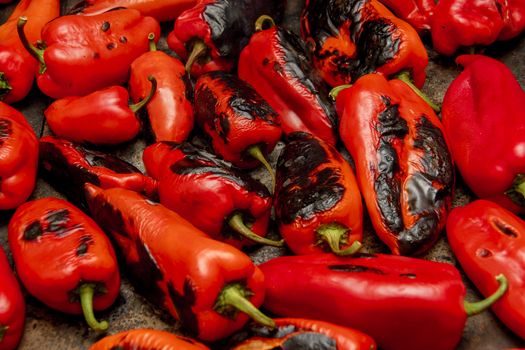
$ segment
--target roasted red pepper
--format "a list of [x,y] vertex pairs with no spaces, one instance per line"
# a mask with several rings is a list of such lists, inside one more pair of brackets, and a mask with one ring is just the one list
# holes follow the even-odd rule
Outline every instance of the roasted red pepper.
[[266,290],[265,307],[272,312],[287,317],[297,317],[323,320],[362,331],[374,338],[380,348],[391,350],[452,350],[459,343],[467,317],[480,312],[487,308],[505,293],[508,283],[504,276],[493,276],[500,284],[492,296],[477,303],[464,302],[466,290],[458,270],[449,264],[389,255],[365,255],[349,258],[342,258],[329,254],[324,255],[280,257],[260,265],[266,280]]
[[350,88],[341,91],[337,97],[337,110],[341,118],[340,127],[341,138],[355,161],[357,178],[374,228],[380,239],[387,244],[393,253],[405,255],[422,253],[431,247],[437,240],[446,222],[446,217],[451,205],[454,180],[454,171],[452,161],[439,119],[430,107],[404,82],[397,79],[389,81],[379,74],[371,74],[362,77]]
[[54,101],[44,112],[48,124],[52,132],[58,136],[73,142],[97,145],[114,145],[133,140],[140,130],[140,122],[135,114],[151,100],[157,89],[156,79],[150,76],[148,80],[150,81],[149,94],[137,104],[128,105],[129,95],[126,89],[120,86],[114,86],[103,89],[82,97],[67,97]]
[[138,10],[120,9],[93,16],[77,16],[73,15],[60,17],[48,23],[42,30],[41,36],[45,49],[37,48],[30,43],[24,33],[25,23],[31,23],[32,19],[23,17],[18,20],[18,33],[26,49],[40,62],[40,69],[37,78],[37,85],[43,93],[55,99],[71,96],[83,96],[106,87],[123,83],[127,81],[131,63],[143,53],[148,52],[148,33],[154,33],[155,37],[159,37],[160,27],[157,21],[150,17],[143,17]]
[[31,194],[35,186],[37,166],[38,166],[38,141],[32,128],[21,113],[13,108],[1,102],[0,103],[0,206],[0,210],[13,209],[23,203]]
[[86,184],[89,207],[94,218],[119,245],[139,289],[151,293],[152,301],[160,304],[179,320],[188,331],[204,341],[214,341],[225,337],[239,329],[247,322],[249,315],[265,325],[273,326],[274,322],[259,311],[256,307],[262,304],[264,296],[264,276],[247,255],[229,245],[213,240],[174,212],[157,203],[152,202],[132,191],[118,188],[103,190],[93,185]]
[[46,23],[59,16],[60,12],[60,2],[57,0],[21,0],[5,23],[0,26],[0,101],[10,104],[21,100],[28,94],[32,86],[38,63],[25,49],[17,34],[17,21],[20,16],[26,16],[32,18],[31,23],[28,24],[26,30],[28,40],[33,43],[40,39],[41,30]]
[[2,281],[0,284],[0,349],[7,350],[16,349],[24,330],[25,314],[25,302],[19,284],[12,271],[6,256],[0,245],[0,280]]
[[98,322],[95,318],[93,310],[103,310],[111,306],[118,296],[120,284],[120,276],[115,254],[109,240],[95,222],[71,204],[61,199],[48,197],[26,203],[17,209],[8,225],[8,239],[19,278],[29,293],[51,308],[70,314],[83,314],[89,326],[95,330],[106,330],[109,325],[106,321]]
[[414,27],[420,33],[430,30],[431,21],[436,4],[436,0],[378,0],[383,4],[389,8],[395,15],[406,21]]
[[498,40],[508,40],[518,36],[525,30],[525,0],[507,0],[506,3],[507,7],[503,9],[503,13],[504,23],[502,30],[499,35]]
[[451,248],[468,277],[484,295],[489,295],[497,285],[492,277],[496,274],[503,274],[508,278],[509,290],[492,308],[500,320],[521,337],[525,339],[525,296],[523,292],[523,278],[525,274],[525,222],[510,212],[496,204],[485,200],[478,200],[463,207],[458,207],[451,211],[447,224],[447,235]]
[[249,177],[227,163],[218,159],[213,155],[188,143],[179,144],[167,143],[157,143],[145,149],[143,157],[147,171],[159,180],[159,192],[160,202],[168,208],[176,212],[195,226],[213,238],[223,241],[238,248],[254,242],[282,247],[283,241],[274,241],[263,238],[266,234],[272,205],[272,198],[265,186]]
[[347,84],[356,80],[361,76],[375,71],[388,77],[403,71],[409,71],[417,87],[422,87],[426,76],[425,69],[428,63],[428,58],[426,50],[417,33],[409,24],[396,17],[377,0],[355,0],[345,1],[309,0],[301,18],[303,36],[307,38],[314,45],[313,59],[314,65],[321,73],[325,81],[332,86]]
[[502,63],[489,57],[476,55],[465,55],[457,58],[457,62],[466,68],[450,85],[444,97],[442,116],[444,130],[449,142],[451,153],[465,182],[472,191],[479,197],[493,201],[517,213],[525,211],[525,121],[522,114],[525,109],[525,93],[510,70]]
[[340,255],[347,255],[355,252],[360,246],[363,236],[363,212],[359,190],[353,171],[335,148],[310,134],[296,132],[288,136],[286,145],[279,157],[277,165],[277,180],[275,202],[275,212],[280,232],[291,250],[296,254],[310,254],[322,252],[326,249]]
[[[279,116],[283,131],[287,134],[296,131],[302,131],[312,133],[330,144],[335,145],[336,141],[337,118],[333,104],[328,97],[328,93],[321,79],[309,61],[306,48],[301,39],[294,34],[277,26],[264,30],[258,30],[251,38],[249,43],[242,51],[239,59],[238,72],[240,78],[248,82],[272,106]],[[257,20],[257,26],[262,28],[266,17]]]
[[39,143],[40,153],[40,170],[44,178],[54,186],[57,190],[66,195],[68,199],[84,209],[88,209],[83,186],[86,182],[94,184],[104,189],[118,187],[129,189],[144,194],[150,198],[157,198],[157,182],[151,178],[144,175],[134,166],[114,156],[85,148],[83,146],[55,137],[47,136],[40,139]]
[[192,101],[193,89],[186,73],[183,63],[177,59],[157,50],[151,34],[150,39],[150,52],[143,54],[132,63],[129,84],[130,94],[135,103],[144,98],[149,94],[151,87],[147,77],[154,76],[157,81],[157,91],[146,107],[147,117],[145,122],[148,135],[154,142],[165,141],[184,142],[192,130],[194,122]]

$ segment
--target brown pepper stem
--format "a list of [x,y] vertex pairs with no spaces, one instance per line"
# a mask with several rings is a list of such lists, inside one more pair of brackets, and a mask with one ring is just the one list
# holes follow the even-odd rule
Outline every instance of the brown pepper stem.
[[255,242],[260,244],[273,246],[280,247],[284,245],[284,241],[282,240],[276,241],[265,238],[258,235],[245,225],[243,221],[242,214],[240,213],[236,213],[228,220],[228,225],[244,237],[249,239]]
[[191,53],[189,55],[185,65],[185,69],[189,76],[191,73],[191,69],[193,65],[197,60],[208,52],[208,48],[205,43],[201,40],[198,39],[194,41],[191,49]]
[[491,306],[502,297],[508,288],[508,280],[503,274],[499,274],[494,278],[499,282],[499,286],[497,290],[491,295],[485,299],[478,302],[472,303],[464,301],[464,308],[467,316],[475,315],[487,309]]
[[155,41],[155,35],[154,33],[150,33],[148,34],[149,48],[150,52],[157,51],[157,47]]
[[413,84],[410,74],[408,71],[404,71],[399,74],[398,74],[396,78],[404,82],[405,83],[420,97],[437,113],[439,113],[441,109],[441,107],[437,104],[433,102],[430,98],[417,87]]
[[319,240],[327,243],[333,253],[339,256],[348,256],[357,253],[361,249],[362,245],[359,241],[355,241],[352,245],[345,249],[341,250],[339,245],[346,243],[347,238],[349,229],[342,225],[336,223],[332,223],[328,224],[324,224],[315,229]]
[[0,72],[0,101],[13,89],[7,80],[7,79],[5,76],[4,72]]
[[253,145],[246,150],[247,154],[254,158],[263,164],[263,165],[267,170],[272,180],[272,194],[275,187],[276,180],[275,173],[272,168],[271,166],[262,152],[259,146],[255,145]]
[[267,15],[262,15],[256,20],[255,25],[255,31],[258,32],[263,30],[265,25],[268,25],[268,28],[274,27],[275,25],[275,23],[272,17]]
[[130,105],[129,107],[133,113],[136,113],[148,103],[153,97],[156,91],[157,87],[157,83],[156,79],[152,76],[149,76],[148,79],[151,83],[151,88],[149,93],[148,96],[139,102],[135,104]]
[[342,90],[352,87],[352,85],[350,84],[345,84],[334,87],[329,93],[329,97],[334,101],[335,101],[338,95]]
[[17,24],[17,32],[21,42],[26,50],[39,62],[40,66],[39,73],[42,74],[45,72],[46,68],[44,57],[44,50],[39,49],[29,42],[26,35],[25,36],[24,28],[28,20],[26,16],[21,16],[23,17],[19,17]]
[[78,290],[80,297],[81,305],[85,319],[87,323],[93,330],[98,331],[104,331],[108,329],[109,325],[107,321],[98,322],[94,316],[93,307],[93,299],[96,285],[92,283],[85,283],[80,286]]

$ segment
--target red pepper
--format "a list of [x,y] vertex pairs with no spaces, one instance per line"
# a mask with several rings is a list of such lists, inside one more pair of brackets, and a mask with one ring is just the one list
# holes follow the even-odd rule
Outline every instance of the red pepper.
[[519,336],[525,339],[525,296],[523,292],[523,282],[525,274],[525,222],[510,212],[494,203],[484,200],[478,200],[463,207],[458,207],[451,211],[447,224],[447,235],[451,248],[468,277],[484,295],[489,295],[497,285],[491,276],[502,273],[508,278],[509,286],[509,291],[496,303],[492,307],[498,318]]
[[35,186],[36,176],[38,161],[38,141],[32,128],[21,113],[8,105],[0,102],[0,210],[6,210],[15,208],[24,202],[31,194]]
[[89,326],[95,330],[105,330],[110,325],[105,321],[99,322],[94,318],[93,310],[103,310],[111,306],[118,296],[120,281],[120,277],[115,254],[109,240],[95,222],[71,204],[61,199],[49,197],[29,202],[19,207],[9,222],[8,231],[8,239],[19,278],[29,293],[51,308],[70,314],[83,314]]
[[152,301],[160,304],[168,310],[188,331],[204,341],[213,341],[226,337],[242,327],[247,322],[249,315],[265,325],[272,326],[273,321],[261,313],[256,307],[262,304],[264,296],[264,276],[247,255],[227,244],[213,240],[174,212],[157,203],[152,202],[132,191],[118,188],[103,190],[91,184],[86,184],[89,207],[94,218],[115,241],[119,245],[138,287],[150,295]]
[[0,348],[5,350],[16,349],[24,330],[25,314],[25,302],[19,284],[12,271],[6,256],[0,245],[0,280],[2,281],[0,285]]
[[507,6],[503,9],[503,16],[504,24],[502,30],[499,35],[498,40],[508,40],[518,36],[525,30],[525,0],[507,0],[506,3]]
[[505,293],[507,286],[507,279],[502,275],[495,277],[500,284],[496,292],[489,298],[477,303],[464,302],[466,290],[458,270],[449,264],[397,256],[376,254],[345,258],[336,257],[330,253],[323,255],[279,257],[260,265],[266,280],[265,308],[278,315],[321,320],[356,329],[366,333],[376,340],[380,348],[391,350],[452,350],[459,343],[467,317],[480,312],[487,308]]
[[18,33],[22,42],[26,48],[40,63],[40,69],[37,78],[37,85],[43,93],[55,99],[71,96],[83,96],[106,87],[123,83],[127,81],[131,63],[143,53],[148,52],[148,33],[154,33],[155,37],[159,37],[160,27],[157,21],[150,17],[143,17],[138,10],[120,9],[93,16],[77,16],[73,15],[60,17],[48,23],[42,30],[41,36],[45,49],[37,48],[30,43],[24,33],[25,22],[32,23],[32,18],[21,17],[18,22]]
[[[10,104],[22,100],[29,92],[32,86],[38,63],[25,49],[17,34],[17,21],[20,16],[26,16],[32,18],[31,23],[27,25],[26,31],[28,40],[33,43],[40,39],[41,29],[46,23],[59,16],[60,12],[60,2],[57,0],[21,0],[5,23],[0,26],[0,101]],[[11,1],[4,1],[0,0],[0,3],[7,3]]]
[[48,124],[52,132],[62,138],[78,143],[87,143],[95,145],[114,145],[133,140],[140,130],[140,122],[135,114],[148,103],[156,92],[157,84],[155,78],[150,76],[147,80],[151,81],[149,95],[138,103],[133,105],[128,105],[129,96],[127,90],[120,86],[114,86],[103,89],[82,97],[65,97],[52,103],[44,112]]
[[430,30],[430,25],[436,3],[435,0],[378,0],[383,4],[389,8],[393,13],[413,26],[418,32],[422,33]]
[[157,83],[157,91],[146,107],[148,117],[145,123],[154,142],[165,141],[183,142],[192,130],[194,121],[192,101],[193,90],[182,62],[161,51],[157,51],[151,34],[150,39],[150,52],[143,54],[132,63],[129,84],[130,94],[135,102],[145,98],[149,94],[151,87],[147,77],[155,76]]
[[451,84],[444,97],[442,117],[445,134],[447,135],[452,155],[465,182],[472,191],[479,197],[493,201],[516,213],[524,213],[525,201],[525,121],[522,114],[525,109],[525,93],[510,70],[502,63],[492,58],[476,55],[465,55],[457,58],[457,62],[466,68]]

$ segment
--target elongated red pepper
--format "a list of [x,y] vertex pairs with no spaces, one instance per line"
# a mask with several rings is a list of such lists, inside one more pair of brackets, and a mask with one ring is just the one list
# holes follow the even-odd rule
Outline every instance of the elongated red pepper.
[[152,202],[132,191],[117,188],[104,190],[90,184],[86,184],[89,207],[94,218],[119,245],[133,276],[137,282],[136,287],[151,293],[152,301],[162,305],[191,333],[205,341],[212,341],[224,338],[242,327],[248,321],[248,314],[264,325],[273,326],[273,321],[261,313],[256,307],[262,304],[264,296],[264,276],[247,255],[229,245],[213,240],[174,212],[157,203]]
[[413,26],[418,32],[422,33],[430,30],[431,21],[436,4],[435,0],[378,0],[383,4],[389,8],[393,13]]
[[430,107],[403,81],[397,79],[389,81],[379,74],[372,74],[361,77],[351,88],[343,90],[337,97],[337,109],[341,119],[340,126],[341,138],[355,161],[357,178],[374,228],[380,239],[387,244],[393,253],[405,255],[422,253],[431,247],[436,241],[446,222],[446,217],[451,205],[454,180],[454,171],[452,161],[439,119]]
[[52,103],[44,112],[48,124],[52,132],[61,138],[78,143],[86,143],[96,145],[115,145],[132,140],[138,133],[140,129],[140,122],[135,114],[149,102],[155,93],[157,88],[156,79],[151,76],[147,79],[151,82],[148,96],[135,105],[128,105],[129,95],[126,89],[120,86],[114,86],[103,89],[82,97],[66,97]]
[[[17,34],[17,21],[20,16],[26,16],[32,18],[31,23],[28,24],[26,30],[28,41],[34,43],[40,39],[41,30],[46,23],[59,16],[60,12],[60,2],[57,0],[20,0],[12,13],[5,23],[0,26],[0,101],[10,104],[22,100],[29,92],[32,86],[38,63],[25,49]],[[0,4],[7,2],[0,0]]]
[[444,130],[447,135],[452,155],[465,182],[472,191],[479,197],[493,201],[517,213],[525,212],[525,154],[524,150],[525,136],[525,121],[522,114],[525,109],[525,93],[510,70],[503,63],[488,57],[477,55],[465,55],[457,58],[457,62],[466,68],[450,85],[445,95],[442,115]]
[[458,207],[451,211],[447,224],[447,234],[448,240],[454,253],[468,277],[485,296],[489,295],[497,283],[490,277],[496,274],[505,274],[509,283],[509,291],[496,303],[492,307],[498,318],[517,334],[525,340],[525,296],[523,292],[523,276],[525,276],[525,222],[510,212],[496,204],[485,200],[478,200],[463,207]]
[[138,10],[120,9],[93,16],[77,16],[73,15],[60,17],[44,26],[41,36],[45,49],[38,48],[32,45],[26,37],[24,27],[26,22],[31,23],[32,19],[28,17],[21,17],[18,22],[18,33],[26,49],[40,62],[40,69],[37,78],[37,85],[43,93],[53,98],[57,99],[69,96],[83,96],[106,87],[123,83],[127,81],[131,63],[143,53],[148,52],[148,33],[154,33],[155,37],[159,37],[160,27],[157,21],[150,17],[143,17]]
[[350,166],[342,157],[335,148],[310,134],[304,133],[293,133],[288,136],[286,145],[279,157],[277,165],[277,181],[275,201],[275,213],[280,232],[291,250],[296,254],[312,254],[322,252],[326,249],[340,255],[345,255],[353,253],[359,248],[363,237],[363,212],[360,195],[356,179]]
[[95,222],[71,204],[61,199],[48,197],[26,203],[17,209],[8,225],[8,239],[19,278],[29,293],[51,308],[70,314],[83,314],[89,326],[95,330],[105,330],[110,325],[105,321],[99,322],[94,318],[93,310],[103,310],[111,306],[118,296],[120,281],[120,276],[115,254],[109,240]]
[[16,349],[24,330],[25,314],[25,302],[19,284],[12,271],[6,256],[0,245],[0,278],[2,282],[0,285],[0,349],[7,350]]
[[477,303],[465,302],[466,289],[456,268],[449,264],[389,255],[365,255],[348,258],[340,258],[327,253],[326,255],[279,257],[259,266],[265,275],[267,292],[264,305],[268,310],[282,316],[318,319],[353,328],[366,333],[376,340],[379,347],[388,350],[453,350],[460,340],[467,316],[481,312],[501,297],[507,289],[507,279],[501,275],[495,277],[500,285],[491,297]]

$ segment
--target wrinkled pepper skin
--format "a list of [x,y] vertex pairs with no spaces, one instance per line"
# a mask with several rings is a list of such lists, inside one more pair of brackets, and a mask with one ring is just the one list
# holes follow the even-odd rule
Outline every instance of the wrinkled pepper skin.
[[498,40],[508,40],[516,37],[522,33],[525,29],[525,0],[507,0],[506,2],[507,6],[503,10],[504,25],[499,35]]
[[358,182],[366,204],[372,224],[379,238],[386,244],[394,254],[409,255],[423,253],[435,243],[446,222],[446,217],[451,205],[454,181],[454,169],[443,131],[443,127],[435,113],[407,84],[400,80],[387,81],[384,77],[378,74],[370,74],[359,79],[351,88],[343,90],[337,97],[336,107],[341,119],[340,126],[340,136],[355,162]]
[[44,178],[71,201],[82,208],[87,210],[87,204],[85,200],[84,183],[91,183],[105,189],[116,187],[125,188],[145,195],[150,198],[157,198],[157,182],[153,179],[144,175],[135,166],[112,155],[88,149],[80,145],[72,143],[66,140],[50,136],[41,137],[39,142],[40,152],[40,170]]
[[2,282],[0,285],[0,350],[11,350],[16,349],[23,333],[25,320],[25,302],[18,282],[11,270],[8,260],[1,246],[0,247],[0,278]]
[[242,327],[249,320],[246,314],[237,312],[229,303],[222,301],[227,297],[225,292],[229,287],[238,286],[243,290],[242,296],[247,299],[256,307],[262,304],[264,297],[264,277],[259,268],[255,266],[247,255],[229,245],[213,240],[174,212],[157,203],[148,200],[134,192],[118,188],[103,190],[93,185],[86,184],[89,207],[95,219],[120,247],[132,275],[137,281],[136,287],[151,295],[151,300],[166,308],[168,312],[181,322],[187,331],[204,341],[213,341],[226,337]]
[[457,58],[456,62],[465,67],[464,71],[450,84],[443,101],[442,116],[444,130],[449,142],[451,153],[466,184],[478,197],[492,201],[516,213],[525,213],[525,191],[522,177],[525,172],[525,155],[522,150],[525,139],[525,122],[522,117],[525,106],[525,93],[509,68],[499,61],[485,56],[475,55],[464,55]]
[[[60,12],[60,2],[57,0],[20,0],[12,13],[5,23],[0,26],[0,101],[10,104],[22,100],[29,92],[32,86],[38,65],[38,61],[33,58],[25,49],[17,34],[17,21],[20,16],[26,16],[32,18],[26,29],[28,40],[33,43],[40,39],[41,30],[46,23],[59,16]],[[0,3],[6,3],[6,1],[0,1]]]
[[277,26],[256,32],[251,38],[248,45],[242,50],[239,60],[238,71],[239,77],[250,84],[272,107],[278,113],[283,131],[287,134],[296,131],[308,132],[317,136],[332,145],[336,144],[337,116],[333,104],[328,97],[328,92],[323,81],[310,63],[304,42],[294,34]]
[[[297,132],[290,134],[287,138],[287,143],[280,155],[277,164],[277,178],[275,196],[275,213],[280,232],[288,246],[296,254],[313,254],[327,251],[343,249],[350,246],[354,241],[362,241],[363,235],[363,212],[358,185],[350,165],[346,162],[335,148],[310,134]],[[327,242],[328,237],[324,236],[329,229],[339,231],[333,246]]]
[[100,340],[91,346],[88,350],[112,350],[116,349],[127,350],[137,350],[141,349],[156,350],[210,350],[206,346],[195,341],[195,340],[167,332],[151,329],[135,329],[108,336]]
[[309,0],[301,18],[302,34],[313,45],[313,58],[314,66],[320,71],[323,78],[330,86],[337,86],[351,83],[366,74],[375,72],[380,73],[388,77],[402,71],[409,71],[417,87],[422,88],[426,76],[425,69],[428,63],[428,58],[426,50],[417,33],[409,24],[394,16],[389,10],[376,0],[355,0],[345,1]]
[[525,340],[525,296],[523,292],[523,276],[525,276],[525,222],[511,212],[492,202],[485,200],[477,200],[462,207],[453,208],[447,222],[447,235],[451,248],[468,277],[484,295],[489,295],[497,285],[493,279],[494,274],[504,273],[509,281],[509,290],[492,308],[498,318],[519,336]]
[[430,30],[431,26],[431,22],[436,4],[435,0],[378,0],[384,5],[388,7],[394,14],[410,24],[420,33],[423,33]]
[[[127,82],[131,63],[142,54],[149,50],[148,33],[154,33],[155,37],[159,38],[160,28],[159,24],[154,18],[142,16],[138,10],[120,9],[93,16],[79,16],[73,15],[60,17],[43,27],[41,37],[46,46],[45,50],[37,49],[35,55],[39,56],[40,66],[40,71],[37,77],[37,85],[44,94],[55,99],[63,98],[69,96],[83,96],[112,85],[116,85]],[[22,26],[19,32],[24,31]],[[30,17],[27,24],[31,23]]]
[[0,210],[6,210],[15,208],[27,200],[33,191],[35,185],[38,162],[38,140],[32,128],[21,113],[15,109],[4,103],[0,102],[0,206]]

